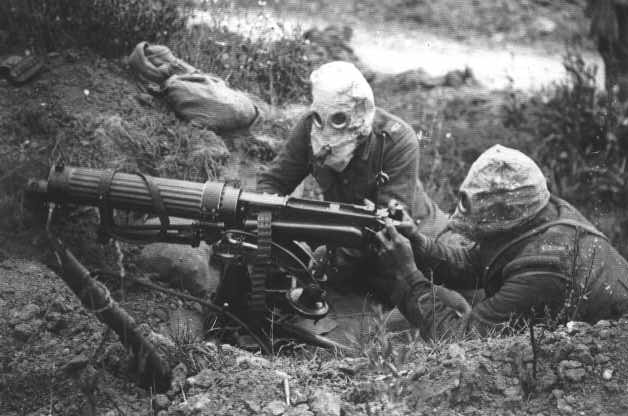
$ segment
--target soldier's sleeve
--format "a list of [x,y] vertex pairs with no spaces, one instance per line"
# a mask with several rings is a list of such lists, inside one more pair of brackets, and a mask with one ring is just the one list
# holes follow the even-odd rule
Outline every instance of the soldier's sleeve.
[[432,275],[435,283],[445,285],[450,288],[462,290],[469,289],[477,289],[481,287],[479,277],[482,273],[479,245],[467,246],[446,244],[422,234],[415,234],[410,239],[417,266],[427,276]]
[[561,266],[551,259],[542,259],[536,258],[517,259],[506,266],[503,271],[507,275],[503,285],[497,293],[474,306],[471,310],[461,314],[459,309],[451,307],[451,302],[446,302],[447,290],[431,284],[419,271],[403,279],[396,281],[392,299],[409,322],[419,329],[423,338],[438,340],[472,334],[483,336],[496,328],[509,326],[515,319],[543,316],[547,311],[554,316],[565,304],[565,295],[568,282],[567,278],[561,270]]
[[515,322],[524,318],[534,318],[543,317],[548,313],[554,317],[562,308],[566,307],[566,297],[570,280],[565,273],[564,266],[557,257],[534,255],[517,258],[506,265],[503,269],[502,274],[504,283],[497,292],[474,307],[468,322],[469,328],[475,330],[481,334],[485,334],[488,329],[504,323]]
[[380,206],[386,206],[391,199],[395,199],[403,203],[408,209],[410,214],[414,219],[419,214],[425,212],[425,207],[421,207],[417,206],[416,197],[418,176],[419,144],[415,133],[409,128],[399,126],[399,130],[394,132],[396,137],[390,139],[386,144],[384,150],[382,170],[387,174],[389,178],[388,182],[379,189],[378,198],[375,202]]
[[282,195],[290,194],[309,173],[308,162],[309,149],[307,125],[308,127],[308,117],[303,117],[298,123],[292,131],[286,143],[269,168],[260,173],[257,182],[257,191]]

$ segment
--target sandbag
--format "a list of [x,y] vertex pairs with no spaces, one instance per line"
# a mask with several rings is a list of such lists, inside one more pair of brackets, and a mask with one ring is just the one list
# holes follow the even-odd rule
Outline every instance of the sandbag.
[[146,42],[140,42],[135,48],[129,57],[128,63],[135,72],[143,79],[161,84],[171,76],[177,74],[189,74],[199,72],[196,68],[175,56],[168,47],[161,45],[153,45]]
[[193,120],[200,123],[208,128],[217,131],[231,130],[249,127],[259,114],[257,108],[249,96],[243,92],[229,88],[224,80],[212,75],[199,73],[190,75],[174,75],[167,79],[164,85],[164,91],[168,101],[178,116],[189,121]]

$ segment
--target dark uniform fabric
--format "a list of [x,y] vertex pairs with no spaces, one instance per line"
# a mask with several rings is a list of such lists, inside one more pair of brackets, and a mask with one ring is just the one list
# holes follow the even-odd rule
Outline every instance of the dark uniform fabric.
[[[592,225],[574,207],[553,196],[548,204],[531,223],[502,237],[479,243],[471,247],[449,246],[429,238],[414,235],[411,240],[416,261],[420,271],[399,281],[394,291],[393,300],[407,319],[422,330],[424,337],[433,338],[476,331],[483,334],[512,319],[533,317],[538,320],[548,313],[554,317],[560,315],[569,320],[579,320],[593,323],[601,319],[617,318],[628,311],[628,263]],[[423,275],[428,273],[435,278],[435,283],[457,290],[483,288],[487,297],[472,307],[471,311],[461,316],[433,294],[435,289]],[[565,221],[570,223],[543,226],[552,221]],[[528,237],[515,241],[517,237],[528,232],[533,233]]]
[[[373,131],[357,148],[353,158],[345,170],[339,173],[327,167],[314,164],[310,141],[311,113],[306,113],[299,121],[288,139],[286,144],[269,169],[259,174],[257,191],[285,195],[291,193],[309,173],[313,175],[322,190],[325,200],[348,203],[363,204],[365,197],[380,206],[386,206],[390,199],[395,199],[404,203],[413,217],[422,221],[422,231],[428,235],[435,235],[445,228],[447,217],[426,194],[418,177],[419,163],[419,144],[414,130],[405,122],[381,109],[377,109],[373,123]],[[380,169],[388,175],[389,179],[378,191],[376,185],[376,176]]]
[[[310,139],[312,112],[305,113],[292,131],[284,147],[270,167],[259,175],[257,191],[283,195],[290,194],[308,174],[312,175],[320,186],[325,200],[347,203],[363,204],[365,199],[371,200],[379,207],[385,207],[392,198],[405,204],[411,216],[419,221],[421,230],[426,235],[435,236],[445,229],[448,218],[426,194],[418,176],[419,166],[419,142],[413,129],[401,119],[377,107],[372,127],[372,133],[361,141],[346,169],[339,173],[327,167],[318,165],[314,161]],[[380,301],[390,304],[391,285],[380,285],[381,279],[376,279],[378,266],[376,257],[357,249],[334,247],[332,241],[326,246],[333,253],[330,257],[331,264],[327,271],[330,288],[344,295],[374,293]],[[388,181],[377,189],[376,176],[381,169],[388,177]]]

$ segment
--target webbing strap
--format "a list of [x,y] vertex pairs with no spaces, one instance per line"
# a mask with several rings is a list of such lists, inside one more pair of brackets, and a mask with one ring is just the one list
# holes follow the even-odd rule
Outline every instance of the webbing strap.
[[609,240],[605,235],[593,227],[577,220],[567,219],[560,219],[551,221],[534,228],[503,245],[491,259],[483,271],[483,279],[485,282],[491,269],[499,257],[509,249],[518,243],[530,237],[538,234],[554,226],[561,225],[570,226],[578,230],[581,230],[606,240]]
[[[113,180],[115,176],[120,170],[107,170],[101,177],[98,192],[98,199],[100,203],[98,208],[101,220],[101,230],[104,235],[115,237],[116,234],[113,216],[113,210],[109,203],[109,196]],[[158,216],[160,220],[160,237],[165,237],[170,224],[169,217],[166,211],[165,206],[158,187],[155,183],[142,173],[138,171],[133,171],[133,173],[139,176],[144,182],[150,194],[154,211]]]
[[374,201],[373,201],[376,210],[378,201],[380,188],[384,185],[389,181],[389,175],[383,171],[384,159],[384,141],[386,140],[387,134],[384,130],[380,133],[376,133],[375,135],[378,141],[378,153],[377,158],[378,164],[376,168],[375,183],[375,190]]

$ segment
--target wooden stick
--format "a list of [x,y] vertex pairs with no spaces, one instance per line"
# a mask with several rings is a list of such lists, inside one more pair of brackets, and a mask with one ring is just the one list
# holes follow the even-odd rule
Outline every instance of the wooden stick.
[[93,312],[99,320],[113,330],[119,337],[121,343],[126,347],[132,350],[138,362],[146,364],[139,367],[139,384],[145,387],[153,386],[157,392],[165,392],[170,386],[171,373],[168,363],[160,357],[155,348],[140,332],[134,319],[116,302],[112,299],[106,287],[92,277],[90,273],[72,254],[69,250],[65,248],[60,240],[48,233],[49,240],[55,253],[61,264],[61,271],[60,276],[80,300],[85,308]]

